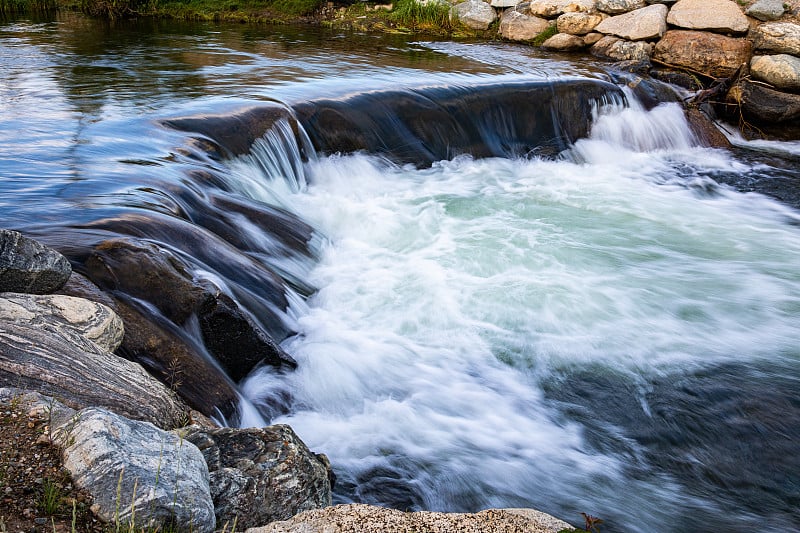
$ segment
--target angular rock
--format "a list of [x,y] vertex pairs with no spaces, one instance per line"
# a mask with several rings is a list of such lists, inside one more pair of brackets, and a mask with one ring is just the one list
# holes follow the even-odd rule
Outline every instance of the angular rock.
[[646,4],[644,0],[597,0],[596,5],[599,11],[613,15],[617,15],[645,7]]
[[754,31],[754,50],[773,53],[782,53],[800,56],[800,24],[785,22],[770,22],[758,26]]
[[505,8],[514,7],[518,5],[523,0],[491,0],[490,5],[496,8]]
[[361,533],[384,532],[427,532],[450,533],[478,532],[491,533],[556,533],[563,530],[573,531],[573,526],[554,517],[532,509],[491,509],[472,514],[430,512],[426,511],[410,513],[392,509],[362,504],[348,504],[329,507],[323,509],[304,512],[286,521],[273,523],[263,527],[247,529],[245,533]]
[[209,487],[209,472],[203,456],[194,445],[172,432],[163,431],[148,423],[134,421],[102,409],[90,408],[80,411],[56,430],[56,440],[61,443],[64,466],[69,471],[76,486],[89,492],[93,499],[92,511],[104,521],[124,526],[133,522],[137,530],[166,529],[197,533],[211,533],[215,528],[214,509]]
[[585,35],[593,31],[595,27],[603,21],[604,15],[593,13],[573,12],[571,13],[565,13],[559,16],[557,20],[557,28],[560,33],[575,35]]
[[736,3],[731,0],[679,0],[670,10],[666,20],[670,24],[682,28],[692,30],[702,30],[723,33],[746,33],[749,29],[749,22]]
[[644,41],[628,41],[612,36],[605,36],[595,43],[590,50],[591,54],[597,57],[619,61],[643,61],[649,59],[653,49],[653,45]]
[[587,47],[587,46],[584,40],[581,36],[559,33],[547,39],[542,45],[542,48],[549,50],[558,51],[569,52],[581,50]]
[[257,429],[220,428],[212,430],[193,428],[185,437],[202,451],[210,472],[210,485],[218,524],[232,523],[236,517],[238,527],[250,527],[278,520],[284,520],[301,511],[325,507],[331,504],[332,473],[327,458],[312,453],[288,425],[275,425]]
[[593,29],[600,33],[613,35],[631,41],[656,39],[662,37],[667,30],[666,18],[668,9],[664,4],[654,4],[630,12],[605,19]]
[[744,80],[732,87],[727,96],[728,101],[741,107],[742,114],[749,120],[757,123],[772,124],[783,124],[800,120],[800,95],[777,91],[762,84],[748,80]]
[[515,41],[527,41],[531,40],[549,28],[550,22],[545,19],[533,16],[529,16],[513,9],[506,11],[501,15],[499,29],[499,35],[504,38]]
[[[148,421],[165,429],[185,425],[189,417],[189,409],[172,392],[150,375],[139,365],[103,350],[96,344],[70,328],[46,328],[14,321],[4,322],[0,332],[0,386],[22,388],[55,397],[70,407],[77,409],[92,406],[100,406],[134,419]],[[40,319],[33,317],[30,322],[34,324]]]
[[688,68],[705,73],[710,76],[722,78],[731,76],[739,67],[749,61],[751,54],[751,45],[749,40],[741,38],[734,38],[707,32],[703,32],[683,30],[668,30],[660,41],[656,44],[653,58],[669,65]]
[[31,328],[57,333],[62,329],[67,329],[93,342],[104,351],[113,352],[121,345],[124,334],[123,322],[110,308],[81,298],[59,295],[32,295],[12,293],[0,293],[0,323],[11,322]]
[[746,10],[746,15],[750,16],[762,21],[773,21],[778,19],[783,15],[785,10],[783,0],[759,0]]
[[533,0],[529,5],[528,10],[532,15],[545,18],[554,18],[564,13],[575,12],[585,12],[587,13],[596,11],[594,0]]
[[34,240],[24,236],[16,231],[0,229],[0,292],[11,292],[41,294],[51,293],[63,286],[71,275],[71,267],[69,261],[57,251],[53,250]]
[[772,85],[776,88],[792,92],[800,91],[800,58],[786,54],[776,54],[778,55],[756,56],[753,57],[750,64],[750,73],[753,78],[766,82]]
[[469,0],[456,5],[452,9],[451,14],[455,16],[460,23],[469,28],[477,30],[486,30],[497,18],[496,12],[488,3],[481,0]]

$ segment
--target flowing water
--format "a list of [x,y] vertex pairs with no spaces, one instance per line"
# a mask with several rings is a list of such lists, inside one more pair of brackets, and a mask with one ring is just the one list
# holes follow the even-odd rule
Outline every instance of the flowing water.
[[[472,158],[468,153],[421,168],[371,153],[312,155],[281,122],[243,155],[217,160],[187,149],[186,135],[157,125],[160,120],[195,114],[220,114],[258,103],[287,102],[418,84],[453,86],[523,79],[609,78],[602,70],[572,58],[538,55],[529,48],[492,44],[421,42],[408,38],[269,28],[139,23],[109,27],[77,17],[50,21],[15,20],[0,26],[0,226],[25,230],[61,248],[92,222],[126,213],[173,215],[182,212],[186,189],[211,194],[186,176],[194,169],[214,170],[225,183],[227,197],[290,212],[314,227],[314,259],[263,259],[291,279],[284,321],[295,332],[282,343],[299,364],[293,373],[260,368],[241,383],[245,425],[270,421],[290,424],[311,449],[328,454],[337,476],[336,502],[362,501],[406,509],[473,511],[490,507],[535,507],[580,525],[582,511],[604,518],[604,531],[782,531],[794,529],[800,501],[800,319],[800,214],[793,200],[798,179],[796,144],[741,142],[734,151],[698,147],[676,103],[644,109],[633,95],[596,103],[592,131],[556,156]],[[250,243],[269,238],[259,228],[244,223],[235,230]],[[198,271],[225,288],[234,282],[198,266]]]

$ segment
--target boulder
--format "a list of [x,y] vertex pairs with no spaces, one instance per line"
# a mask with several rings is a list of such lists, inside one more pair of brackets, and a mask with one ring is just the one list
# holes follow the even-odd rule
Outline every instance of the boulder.
[[731,0],[680,0],[670,9],[667,19],[668,23],[677,27],[692,30],[702,30],[723,33],[746,33],[749,29],[749,22],[736,3]]
[[489,3],[479,0],[468,0],[465,2],[459,3],[452,8],[451,14],[455,16],[460,23],[469,28],[477,30],[486,30],[497,18],[496,12]]
[[772,85],[776,88],[792,92],[800,91],[800,58],[786,54],[776,54],[778,55],[754,56],[750,64],[750,73],[753,78],[766,82]]
[[587,46],[591,46],[601,40],[605,35],[595,32],[590,32],[592,33],[586,34],[583,38],[584,42]]
[[747,15],[762,21],[773,21],[779,19],[784,13],[785,9],[783,0],[758,0],[745,11],[746,15]]
[[256,429],[221,428],[209,430],[194,427],[187,434],[186,439],[197,446],[204,456],[210,472],[210,484],[217,520],[220,525],[236,523],[241,528],[265,524],[277,520],[284,520],[302,511],[325,507],[331,504],[332,473],[326,457],[312,453],[288,425],[275,425]]
[[682,67],[705,73],[710,76],[720,78],[729,77],[742,65],[749,61],[751,54],[751,45],[749,40],[741,38],[736,38],[705,32],[682,30],[668,30],[660,41],[656,44],[653,58],[670,66]]
[[514,7],[518,5],[523,0],[491,0],[490,5],[495,8],[505,8]]
[[575,12],[561,14],[557,20],[557,28],[560,33],[574,35],[585,35],[593,31],[595,27],[603,21],[604,15],[595,13]]
[[591,54],[597,57],[619,61],[643,61],[649,59],[653,49],[653,45],[644,41],[628,41],[612,36],[605,36],[595,43],[590,50]]
[[46,325],[48,318],[14,304],[18,317],[12,321],[4,321],[0,333],[0,386],[22,388],[55,397],[70,407],[77,409],[92,406],[100,406],[134,419],[148,421],[164,428],[179,427],[186,424],[189,418],[189,409],[172,392],[150,375],[139,365],[110,353],[79,333],[75,328],[56,323],[52,326]]
[[149,423],[134,421],[100,408],[87,408],[76,413],[74,417],[60,425],[55,431],[56,441],[62,448],[64,466],[69,471],[76,486],[89,492],[93,500],[92,510],[101,520],[123,527],[134,525],[136,530],[163,530],[203,533],[213,532],[216,524],[209,486],[209,472],[203,456],[195,446],[175,433],[161,430]]
[[392,509],[362,504],[349,504],[330,507],[323,509],[303,512],[287,521],[273,523],[263,527],[247,529],[245,533],[309,533],[313,532],[336,533],[411,532],[462,533],[467,532],[500,533],[556,533],[563,530],[573,531],[573,526],[554,517],[532,509],[491,509],[471,514],[430,512],[424,511],[410,513]]
[[797,56],[800,56],[800,24],[785,22],[770,22],[758,26],[754,31],[754,47],[756,51],[764,52],[789,54]]
[[504,38],[515,41],[528,41],[533,39],[550,27],[550,23],[548,20],[534,16],[529,16],[513,9],[506,11],[501,15],[499,29],[499,35]]
[[66,283],[71,273],[71,266],[67,259],[57,251],[53,250],[34,240],[24,236],[16,231],[0,229],[0,292],[17,292],[22,293],[45,294],[53,292]]
[[627,13],[607,18],[594,28],[597,32],[616,36],[630,41],[649,40],[662,37],[667,29],[666,20],[668,9],[664,4],[654,4]]
[[742,115],[749,120],[757,123],[772,124],[783,124],[800,120],[800,95],[782,92],[778,91],[760,83],[747,80],[743,80],[732,87],[727,96],[729,102],[740,107]]
[[0,293],[0,323],[11,322],[44,331],[51,331],[58,335],[59,330],[67,329],[74,333],[82,336],[96,344],[99,348],[107,352],[114,352],[122,342],[124,331],[123,322],[109,307],[80,298],[61,295],[34,295],[11,293]]
[[533,0],[529,5],[528,10],[532,15],[545,18],[555,18],[564,13],[575,12],[583,12],[587,13],[596,11],[594,0]]
[[581,36],[573,35],[563,33],[559,33],[542,42],[542,48],[555,51],[571,52],[581,50],[587,47],[587,45]]
[[695,137],[698,143],[703,146],[716,148],[731,149],[731,144],[727,137],[718,129],[708,115],[699,108],[695,106],[687,106],[685,110],[687,122]]
[[644,0],[597,0],[596,6],[599,11],[613,15],[621,14],[644,7],[646,4]]

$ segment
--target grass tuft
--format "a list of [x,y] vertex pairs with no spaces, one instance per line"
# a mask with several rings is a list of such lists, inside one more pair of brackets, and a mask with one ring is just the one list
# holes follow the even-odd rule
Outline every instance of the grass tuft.
[[542,32],[538,34],[535,38],[531,40],[531,44],[535,46],[540,46],[548,39],[558,33],[557,25],[552,24]]
[[449,4],[443,1],[435,0],[431,0],[425,3],[421,3],[416,0],[398,0],[394,9],[391,14],[394,19],[399,23],[412,29],[441,30],[452,31],[452,24],[450,14],[451,8]]

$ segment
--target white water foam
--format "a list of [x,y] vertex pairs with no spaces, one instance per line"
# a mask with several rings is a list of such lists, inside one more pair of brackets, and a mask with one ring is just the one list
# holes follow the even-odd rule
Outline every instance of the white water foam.
[[[300,332],[283,346],[300,362],[298,370],[279,379],[263,369],[249,378],[243,389],[255,403],[287,392],[295,399],[293,412],[274,421],[291,424],[312,449],[327,453],[350,497],[372,501],[380,491],[414,493],[408,504],[435,510],[472,510],[493,506],[533,506],[558,513],[625,504],[621,527],[662,522],[680,511],[687,497],[669,479],[641,480],[624,477],[625,457],[599,454],[586,444],[581,428],[565,420],[544,398],[539,384],[560,368],[596,362],[633,375],[718,359],[798,358],[800,300],[800,232],[786,221],[795,214],[765,197],[736,193],[712,184],[716,173],[749,171],[725,152],[694,147],[678,106],[663,105],[650,112],[634,108],[600,109],[593,132],[560,161],[458,158],[426,170],[396,167],[374,157],[360,155],[327,157],[306,167],[311,185],[303,195],[286,190],[265,197],[294,211],[329,238],[310,281],[320,290],[307,304],[296,300],[293,310]],[[251,168],[236,167],[240,180],[258,180]]]

